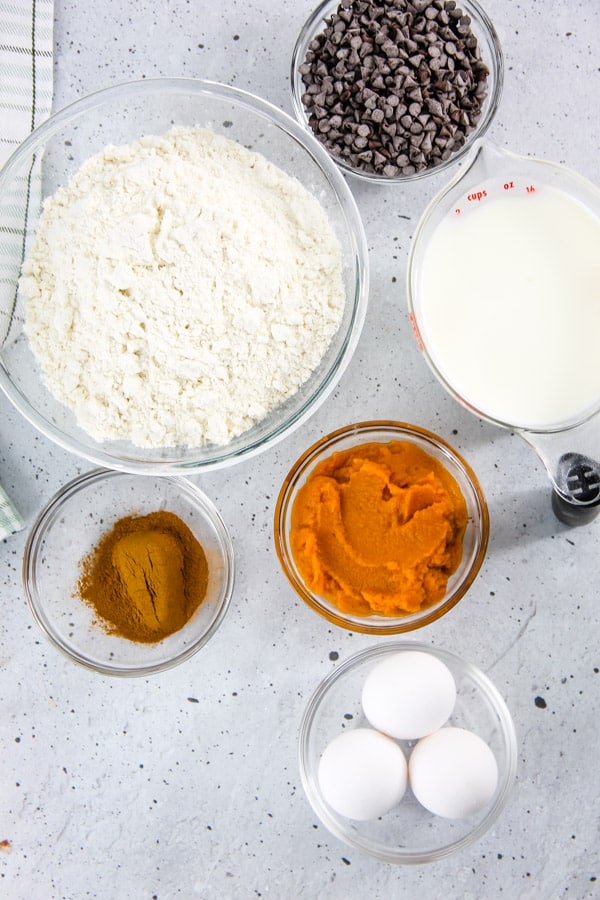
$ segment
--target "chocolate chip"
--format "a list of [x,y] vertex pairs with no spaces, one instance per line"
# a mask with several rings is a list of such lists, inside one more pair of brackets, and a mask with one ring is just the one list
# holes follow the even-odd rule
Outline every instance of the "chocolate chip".
[[312,40],[299,70],[305,90],[301,98],[312,130],[329,151],[357,170],[392,177],[399,174],[410,175],[439,164],[462,146],[480,118],[487,91],[488,68],[482,60],[469,16],[452,0],[341,0],[335,12],[324,20],[324,30]]

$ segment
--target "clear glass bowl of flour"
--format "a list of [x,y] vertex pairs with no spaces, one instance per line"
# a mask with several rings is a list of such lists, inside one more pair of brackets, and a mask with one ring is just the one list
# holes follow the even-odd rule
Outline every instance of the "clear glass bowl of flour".
[[[51,440],[93,462],[121,471],[156,473],[195,472],[224,466],[256,454],[277,442],[311,415],[334,389],[355,350],[365,316],[368,291],[368,263],[366,241],[359,213],[347,184],[325,149],[288,115],[251,94],[219,84],[184,78],[161,78],[128,83],[98,91],[59,111],[32,133],[14,153],[0,172],[0,229],[8,236],[2,247],[3,278],[0,285],[0,386],[23,416]],[[94,437],[66,402],[58,400],[50,388],[26,332],[22,268],[34,244],[43,201],[70,183],[85,162],[109,146],[123,147],[149,136],[163,136],[173,128],[201,128],[259,154],[306,189],[319,204],[340,247],[342,296],[339,324],[316,366],[287,398],[263,412],[253,409],[254,422],[240,433],[223,441],[217,439],[181,442],[174,445],[142,446],[122,437],[107,439]],[[44,365],[69,366],[71,361],[61,358],[61,347],[49,346]],[[117,249],[131,238],[119,221],[114,221],[114,242]],[[130,397],[117,396],[115,402],[123,404],[123,415],[136,400],[134,392]],[[203,395],[200,389],[191,411],[203,413]],[[79,240],[66,250],[79,262]],[[225,369],[230,365],[226,348],[217,362]],[[49,301],[61,316],[59,298],[50,293]],[[177,415],[177,388],[169,415]],[[127,337],[117,333],[114,339],[126,346]],[[238,401],[253,406],[251,393]],[[246,353],[251,360],[255,350],[250,342]],[[76,313],[86,320],[84,304]],[[309,330],[302,337],[309,344],[311,337]]]

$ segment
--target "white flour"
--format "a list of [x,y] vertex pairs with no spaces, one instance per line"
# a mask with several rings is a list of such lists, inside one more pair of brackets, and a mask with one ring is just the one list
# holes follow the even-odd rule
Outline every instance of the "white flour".
[[87,161],[68,185],[46,201],[34,249],[24,266],[21,285],[26,301],[26,331],[51,393],[74,410],[80,426],[98,440],[126,438],[139,447],[199,446],[209,442],[224,444],[254,424],[296,391],[318,365],[340,323],[344,304],[340,247],[318,202],[296,181],[256,153],[204,129],[175,128],[163,137],[148,137],[128,146],[110,147]]

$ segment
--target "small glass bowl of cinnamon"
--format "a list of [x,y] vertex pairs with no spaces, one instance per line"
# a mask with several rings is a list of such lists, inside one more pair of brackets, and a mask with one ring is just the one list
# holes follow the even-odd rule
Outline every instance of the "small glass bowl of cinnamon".
[[147,676],[184,662],[204,646],[223,621],[230,603],[234,579],[234,554],[227,528],[212,501],[191,482],[181,477],[138,475],[97,468],[69,482],[45,506],[31,529],[25,548],[23,563],[23,585],[33,616],[52,644],[75,662],[104,675]]
[[438,620],[461,600],[474,582],[484,560],[489,538],[489,514],[483,491],[471,466],[443,439],[418,426],[395,421],[368,421],[339,428],[308,448],[293,465],[281,486],[274,515],[275,548],[282,568],[296,594],[327,621],[353,632],[390,635],[412,631]]

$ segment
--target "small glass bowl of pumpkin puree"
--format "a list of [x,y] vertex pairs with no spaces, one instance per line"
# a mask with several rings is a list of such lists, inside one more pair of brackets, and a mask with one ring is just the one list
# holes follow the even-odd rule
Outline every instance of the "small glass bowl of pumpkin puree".
[[417,426],[394,421],[371,421],[345,426],[322,438],[300,456],[283,482],[276,505],[274,521],[275,547],[283,570],[298,595],[314,610],[339,627],[362,633],[395,634],[411,631],[437,620],[457,604],[473,583],[484,559],[489,537],[489,518],[486,500],[473,470],[461,456],[441,438]]

